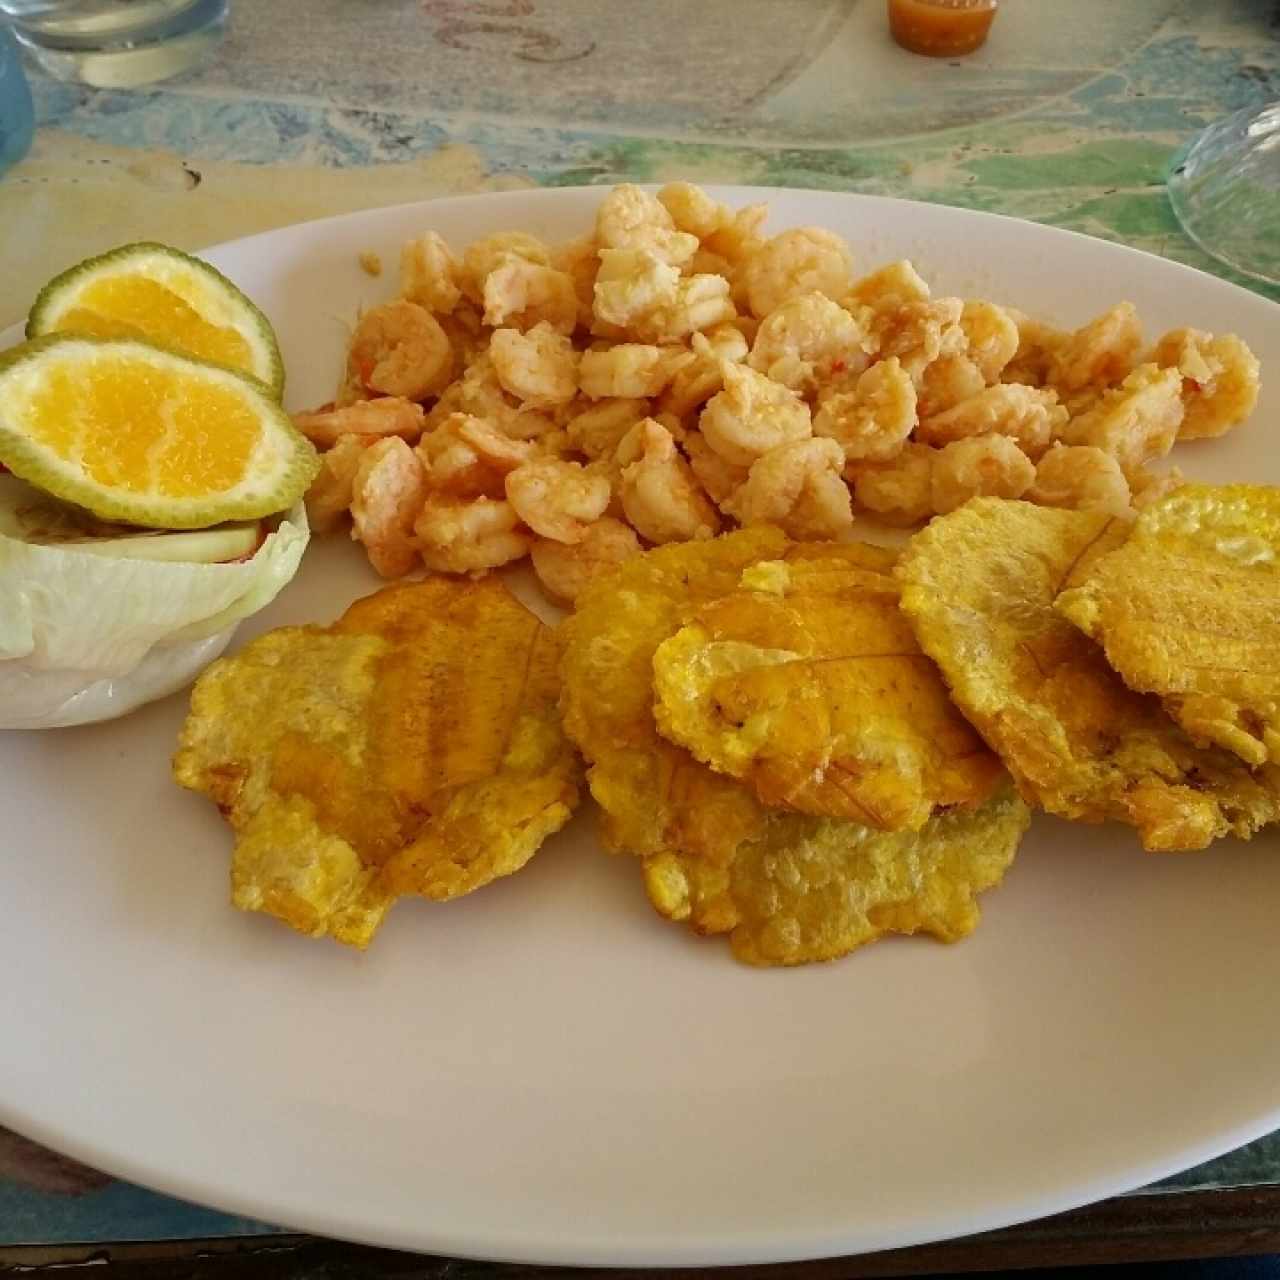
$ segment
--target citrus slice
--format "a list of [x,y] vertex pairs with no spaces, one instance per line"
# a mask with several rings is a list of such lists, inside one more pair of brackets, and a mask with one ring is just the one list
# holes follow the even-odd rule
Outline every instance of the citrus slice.
[[132,243],[77,264],[52,279],[39,293],[28,317],[25,336],[33,338],[59,333],[147,340],[208,361],[226,365],[260,379],[278,399],[283,391],[283,365],[274,333],[265,316],[233,283],[205,262],[159,243]]
[[301,496],[320,466],[314,448],[298,433],[279,404],[256,379],[140,341],[58,335],[29,342],[0,355],[0,460],[19,477],[102,518],[167,529],[200,528],[227,521],[253,519],[288,507]]

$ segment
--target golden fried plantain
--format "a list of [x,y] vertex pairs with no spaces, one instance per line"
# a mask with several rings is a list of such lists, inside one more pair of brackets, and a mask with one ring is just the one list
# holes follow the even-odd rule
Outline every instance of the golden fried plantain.
[[1000,881],[1029,818],[1022,802],[1007,791],[976,811],[936,817],[918,833],[887,833],[850,821],[768,810],[744,784],[710,769],[658,733],[653,710],[653,662],[656,649],[701,609],[748,586],[804,581],[816,600],[823,587],[845,592],[850,581],[875,582],[892,563],[892,555],[869,547],[794,546],[775,528],[752,528],[710,541],[661,547],[627,563],[583,593],[574,616],[564,623],[563,696],[566,730],[588,759],[590,787],[602,810],[601,833],[611,849],[640,856],[649,899],[660,913],[706,934],[731,933],[736,958],[751,964],[794,964],[837,957],[888,931],[926,931],[949,941],[970,932],[978,920],[973,894]]
[[898,604],[898,587],[888,572],[893,557],[880,551],[885,571],[809,558],[761,562],[744,572],[745,584],[758,589],[734,592],[699,607],[686,625],[659,646],[654,657],[655,714],[660,732],[718,771],[746,781],[763,804],[816,815],[847,818],[882,830],[919,830],[937,807],[980,804],[1006,776],[1003,768],[951,703],[935,665],[922,653]]
[[579,596],[575,613],[560,626],[564,647],[562,704],[565,731],[587,759],[590,790],[602,809],[601,831],[608,848],[645,855],[680,847],[716,865],[729,863],[740,841],[757,828],[763,811],[749,791],[732,779],[720,776],[659,735],[653,716],[653,655],[659,644],[682,626],[689,610],[735,589],[742,571],[755,562],[780,558],[789,543],[780,530],[762,526],[706,541],[661,547],[627,562]]
[[564,825],[577,801],[578,763],[559,725],[556,634],[516,601],[496,578],[468,583],[442,577],[387,588],[353,604],[335,625],[278,628],[209,667],[196,684],[174,763],[176,781],[215,800],[237,834],[231,874],[234,905],[274,915],[301,932],[365,947],[397,895],[412,893],[443,902],[522,868],[547,836]]
[[1136,827],[1146,849],[1156,851],[1199,849],[1226,833],[1246,837],[1280,815],[1280,771],[1270,765],[1253,772],[1226,750],[1198,748],[1164,711],[1158,698],[1131,691],[1108,665],[1102,650],[1053,609],[1058,593],[1087,580],[1100,559],[1123,543],[1131,526],[1107,514],[1042,508],[1016,501],[977,499],[933,522],[910,542],[896,570],[903,585],[902,606],[911,619],[922,648],[938,663],[959,707],[1008,766],[1025,798],[1060,816],[1090,822],[1116,819]]
[[971,934],[981,917],[975,895],[1002,882],[1031,816],[1009,785],[975,810],[955,810],[932,818],[918,833],[888,833],[845,821],[784,813],[770,814],[758,832],[743,843],[729,867],[715,870],[699,859],[673,851],[644,860],[645,884],[656,909],[673,920],[689,920],[700,933],[728,932],[735,958],[756,966],[786,966],[834,959],[889,933],[926,933],[949,943]]
[[1057,610],[1103,646],[1108,661],[1131,689],[1161,695],[1167,710],[1198,744],[1223,746],[1251,765],[1280,764],[1280,489],[1248,485],[1212,486],[1189,484],[1143,510],[1124,546],[1094,561],[1080,584],[1058,596]]

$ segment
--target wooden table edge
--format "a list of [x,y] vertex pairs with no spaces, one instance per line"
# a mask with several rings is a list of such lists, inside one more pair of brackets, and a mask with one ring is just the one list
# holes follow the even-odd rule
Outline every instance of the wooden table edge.
[[[1145,1262],[1280,1253],[1280,1185],[1135,1193],[1023,1225],[944,1242],[873,1254],[800,1263],[721,1269],[725,1275],[746,1280],[834,1280],[1125,1262]],[[605,1269],[544,1268],[484,1263],[404,1253],[300,1235],[285,1234],[215,1239],[0,1247],[0,1276],[54,1267],[63,1272],[106,1266],[114,1276],[140,1280],[227,1280],[283,1280],[287,1277],[385,1277],[389,1280],[478,1280],[482,1277],[616,1276]],[[707,1275],[709,1268],[636,1270],[630,1274],[674,1279]]]

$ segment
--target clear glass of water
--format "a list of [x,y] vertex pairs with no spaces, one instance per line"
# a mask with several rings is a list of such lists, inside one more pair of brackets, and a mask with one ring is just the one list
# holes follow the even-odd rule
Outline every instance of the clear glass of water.
[[32,99],[21,65],[17,46],[10,32],[0,25],[0,174],[23,157],[31,143],[34,126]]
[[1170,202],[1184,230],[1209,254],[1250,277],[1280,285],[1280,101],[1245,109],[1207,127],[1175,159],[1167,184]]
[[125,88],[166,79],[202,64],[217,50],[225,29],[229,0],[0,0],[0,20],[8,20],[18,40],[42,68],[59,79],[77,81],[99,87]]

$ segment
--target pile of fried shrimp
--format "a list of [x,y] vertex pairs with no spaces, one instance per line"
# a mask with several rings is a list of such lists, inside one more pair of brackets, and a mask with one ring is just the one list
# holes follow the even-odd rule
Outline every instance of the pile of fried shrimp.
[[858,277],[849,245],[833,231],[805,226],[766,236],[764,204],[731,210],[692,184],[677,182],[652,193],[624,184],[602,197],[591,233],[555,246],[516,230],[476,240],[458,257],[434,230],[403,245],[398,297],[358,316],[334,402],[293,419],[323,453],[323,466],[306,499],[313,528],[334,529],[347,520],[378,574],[394,579],[416,568],[474,576],[528,557],[545,591],[570,604],[593,576],[657,544],[709,538],[732,527],[772,524],[798,540],[839,539],[860,518],[911,527],[981,495],[1125,515],[1182,483],[1177,468],[1157,469],[1177,440],[1219,436],[1247,418],[1258,395],[1258,361],[1239,338],[1184,327],[1147,346],[1134,306],[1122,301],[1072,333],[991,301],[936,296],[907,259]]

